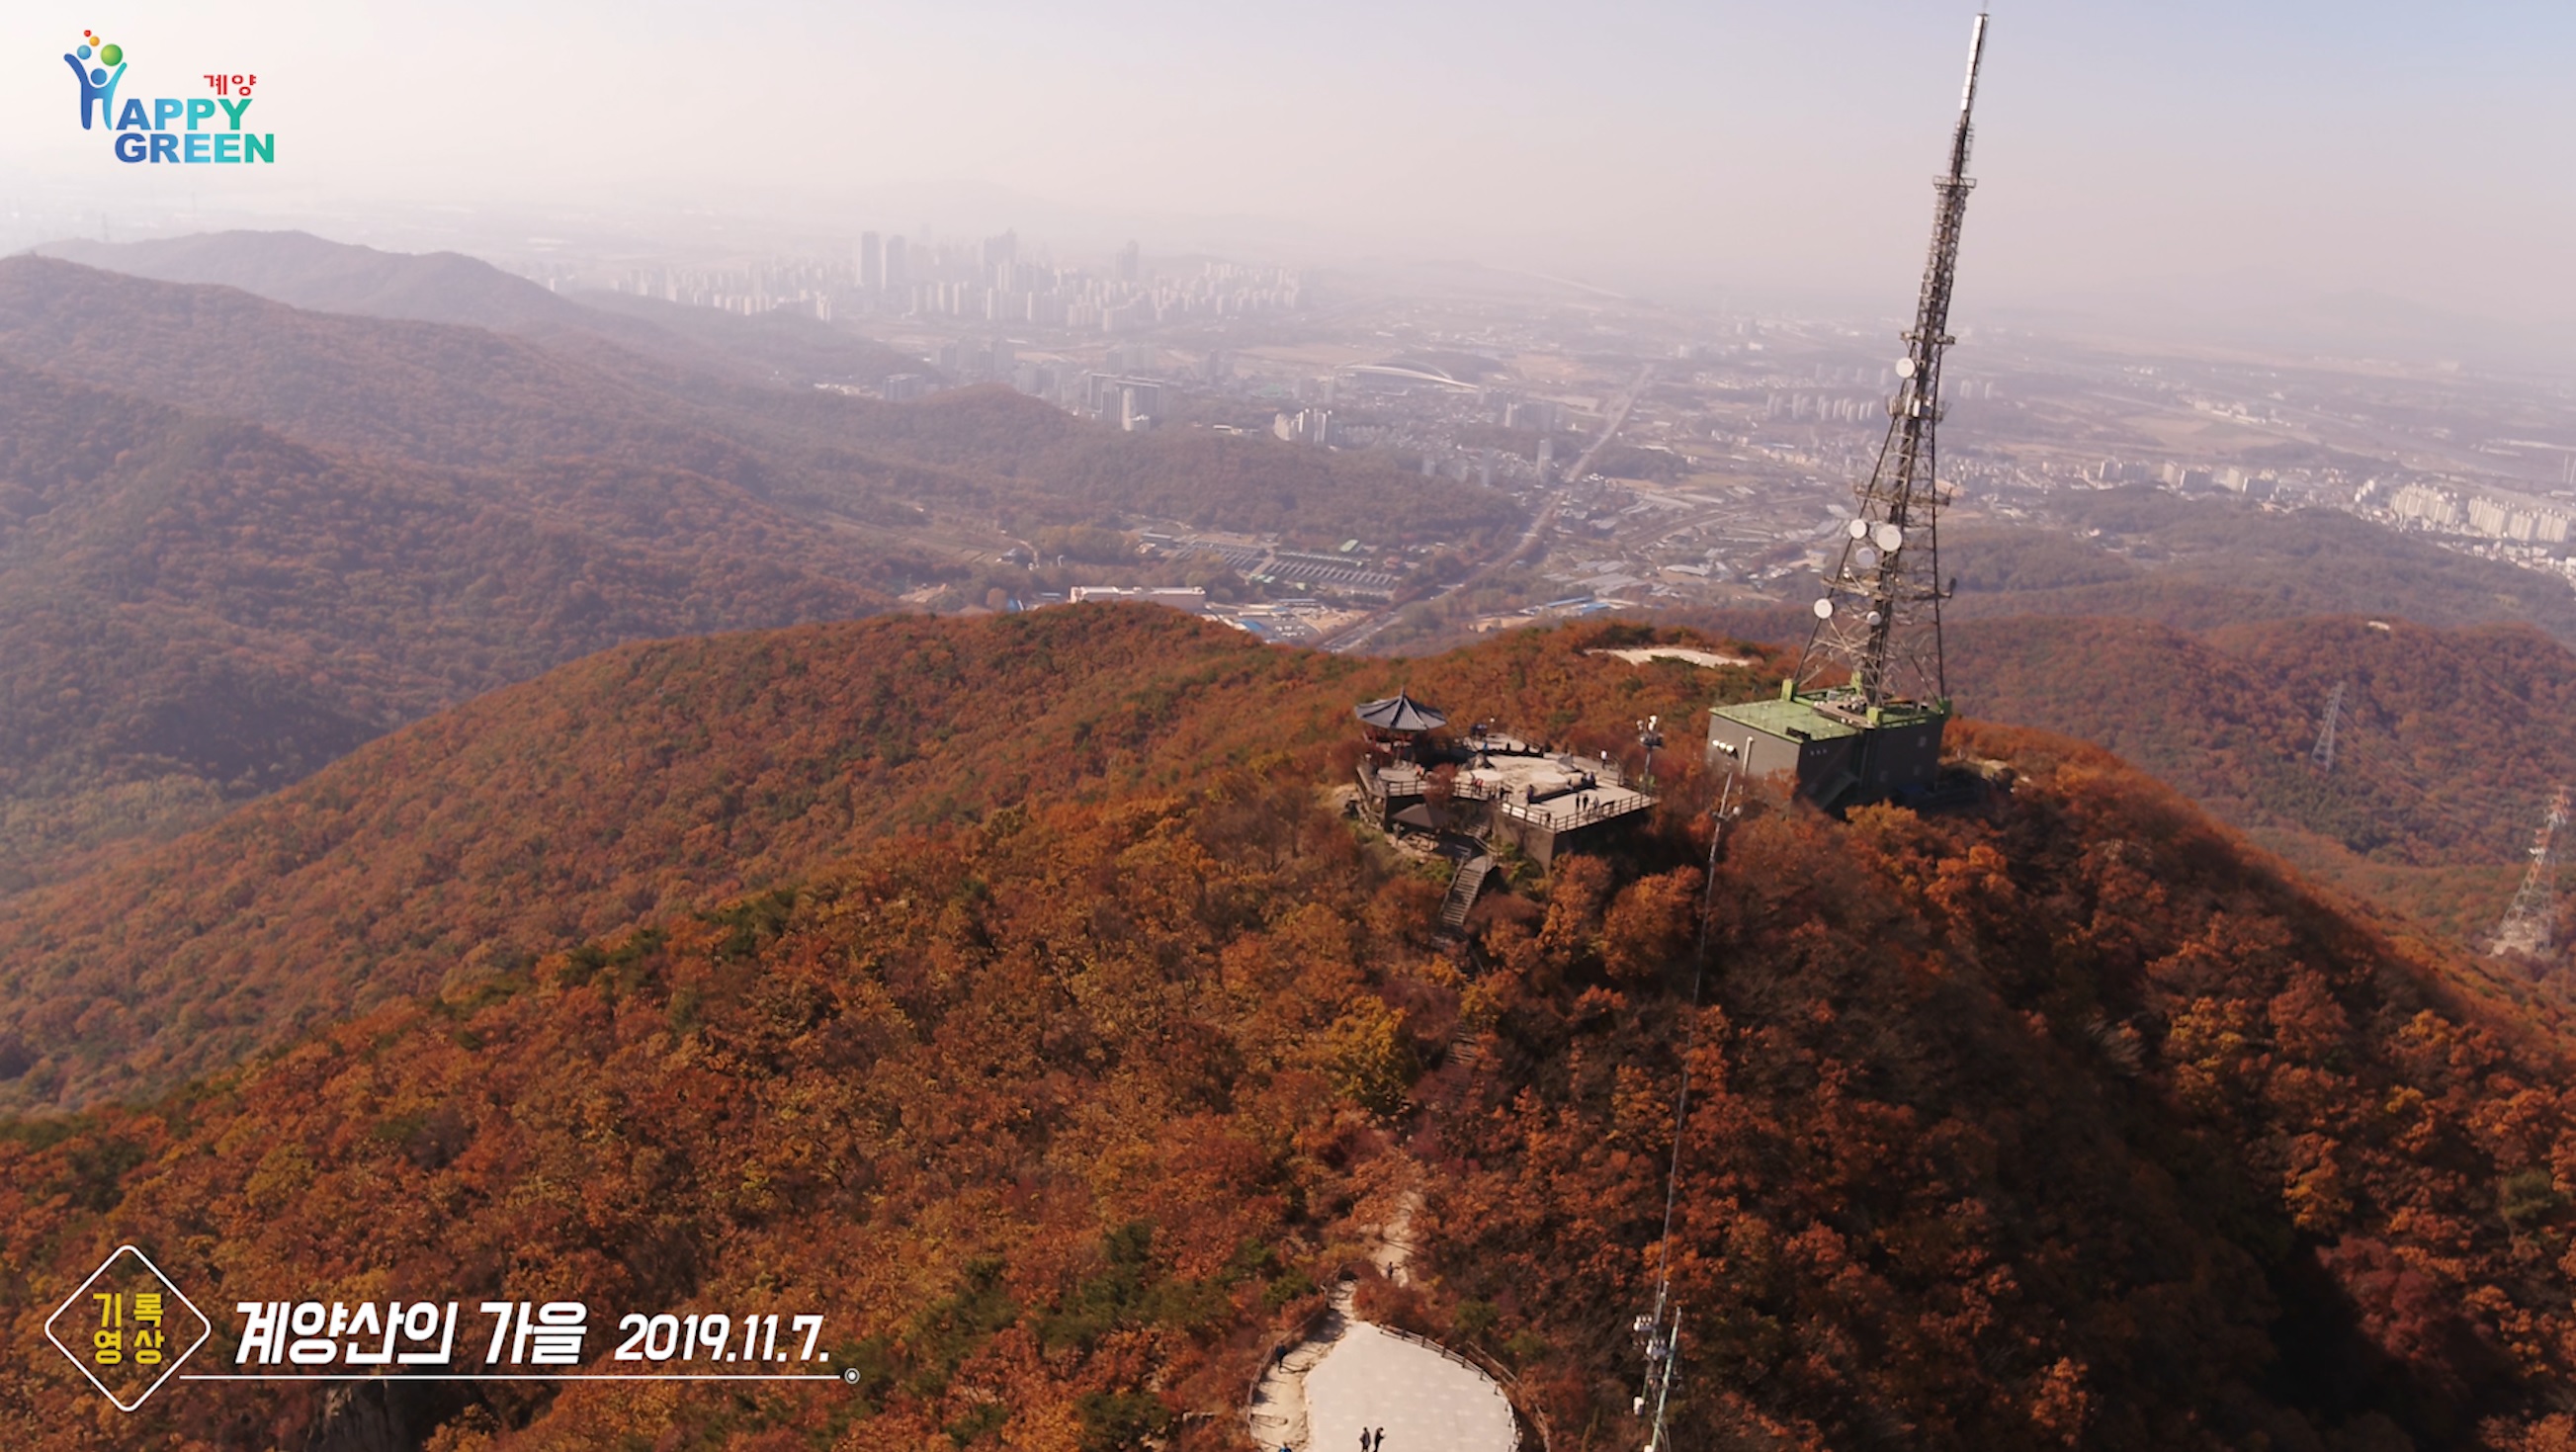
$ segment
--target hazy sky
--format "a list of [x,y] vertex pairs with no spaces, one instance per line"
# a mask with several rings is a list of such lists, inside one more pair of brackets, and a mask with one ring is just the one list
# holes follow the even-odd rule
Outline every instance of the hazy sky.
[[[816,227],[990,226],[998,217],[931,214],[960,182],[1026,195],[1035,215],[1088,215],[1159,245],[1268,237],[1322,251],[1465,257],[1657,288],[1797,288],[1874,300],[1909,296],[1973,8],[1947,0],[1535,4],[1320,0],[1293,6],[1145,0],[734,5],[465,0],[378,6],[340,0],[72,5],[23,0],[0,13],[0,166],[26,186],[108,207],[178,193],[280,209],[388,201],[432,205],[592,202],[810,214]],[[2564,0],[1997,0],[1980,129],[1964,288],[1995,303],[2126,295],[2210,279],[2229,296],[2369,288],[2486,315],[2576,320],[2576,5]],[[255,123],[279,136],[275,169],[121,166],[76,125],[73,83],[60,58],[88,26],[131,52],[121,96],[205,96],[204,71],[258,71]]]

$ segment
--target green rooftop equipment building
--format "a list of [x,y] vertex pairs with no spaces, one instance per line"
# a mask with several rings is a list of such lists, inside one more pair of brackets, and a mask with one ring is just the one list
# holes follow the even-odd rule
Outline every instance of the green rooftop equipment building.
[[1712,774],[1738,771],[1755,778],[1779,775],[1793,779],[1797,793],[1832,812],[1871,801],[1912,801],[1930,792],[1937,783],[1944,731],[1951,714],[1949,703],[1892,702],[1872,707],[1842,691],[1799,693],[1786,681],[1780,698],[1712,708],[1707,762]]

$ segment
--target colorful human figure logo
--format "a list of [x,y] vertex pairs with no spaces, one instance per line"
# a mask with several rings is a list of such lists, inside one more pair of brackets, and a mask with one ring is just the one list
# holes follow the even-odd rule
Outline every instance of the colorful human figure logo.
[[125,68],[122,46],[104,42],[93,32],[84,29],[82,43],[64,57],[80,84],[81,123],[84,129],[92,129],[91,105],[97,101],[99,125],[112,128],[114,123],[113,98]]

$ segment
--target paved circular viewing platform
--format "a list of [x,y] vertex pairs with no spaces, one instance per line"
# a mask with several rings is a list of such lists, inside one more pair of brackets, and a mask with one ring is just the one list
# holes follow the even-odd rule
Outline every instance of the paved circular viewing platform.
[[1384,1428],[1384,1452],[1513,1452],[1518,1439],[1513,1411],[1501,1387],[1482,1370],[1429,1344],[1366,1322],[1353,1322],[1304,1377],[1308,1439],[1301,1452],[1354,1452],[1363,1429]]
[[[1304,1340],[1281,1350],[1256,1382],[1245,1410],[1247,1430],[1261,1452],[1352,1452],[1364,1431],[1383,1429],[1385,1452],[1516,1452],[1520,1438],[1515,1412],[1500,1384],[1476,1364],[1427,1340],[1357,1319],[1355,1282],[1345,1278],[1330,1295],[1330,1308]],[[1372,1230],[1371,1263],[1398,1285],[1408,1284],[1413,1221],[1423,1202],[1417,1189],[1395,1195],[1386,1219]]]

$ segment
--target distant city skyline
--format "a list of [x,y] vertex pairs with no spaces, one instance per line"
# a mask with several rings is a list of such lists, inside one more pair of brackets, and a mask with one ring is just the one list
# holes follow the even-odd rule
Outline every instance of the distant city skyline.
[[[633,221],[688,210],[836,230],[1023,229],[1089,245],[1129,233],[1164,251],[1218,241],[1294,257],[1455,258],[1691,298],[1782,290],[1895,309],[1908,297],[1973,5],[1828,0],[1798,6],[1319,4],[1283,24],[1273,15],[1133,0],[1082,7],[786,4],[747,24],[739,12],[667,3],[511,7],[475,0],[424,10],[283,3],[214,13],[151,0],[103,17],[47,4],[1,17],[0,158],[21,197],[138,214],[194,205],[323,229],[373,209],[603,208]],[[2216,315],[2363,292],[2521,325],[2576,320],[2576,284],[2555,261],[2576,225],[2575,15],[2568,6],[2493,0],[2431,12],[2388,4],[2127,3],[2003,5],[1995,17],[1961,284],[1962,321],[2031,307],[2145,313],[2196,296]],[[144,94],[193,96],[199,69],[260,70],[265,119],[283,139],[273,170],[121,167],[77,128],[59,54],[103,18],[124,39]]]

